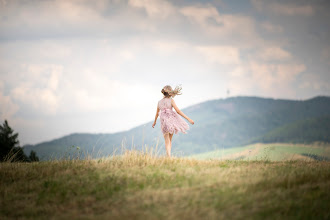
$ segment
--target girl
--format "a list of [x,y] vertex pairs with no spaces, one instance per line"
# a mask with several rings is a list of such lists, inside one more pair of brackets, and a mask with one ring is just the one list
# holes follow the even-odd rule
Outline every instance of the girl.
[[[160,115],[161,127],[162,132],[164,136],[165,142],[165,146],[168,157],[171,157],[172,138],[174,133],[176,134],[179,132],[185,133],[189,129],[189,125],[178,115],[180,115],[189,121],[193,126],[194,121],[185,115],[176,105],[173,99],[176,95],[181,95],[180,91],[182,88],[178,86],[173,90],[170,85],[166,85],[161,91],[165,97],[158,102],[156,114],[154,122],[152,126],[154,128],[159,114]],[[174,108],[176,112],[172,111],[172,107]]]

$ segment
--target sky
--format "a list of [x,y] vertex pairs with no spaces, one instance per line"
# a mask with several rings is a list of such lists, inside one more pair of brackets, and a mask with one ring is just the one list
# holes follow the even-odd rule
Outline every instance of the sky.
[[176,104],[181,109],[207,100],[239,96],[256,96],[273,98],[305,100],[319,95],[330,96],[330,12],[330,2],[326,0],[239,0],[235,1],[225,0],[93,0],[0,0],[0,121],[8,120],[10,126],[18,133],[21,145],[38,143],[77,132],[100,133],[110,133],[128,130],[134,127],[153,120],[156,112],[157,102],[163,97],[160,91],[166,85],[182,85],[182,95],[175,97]]

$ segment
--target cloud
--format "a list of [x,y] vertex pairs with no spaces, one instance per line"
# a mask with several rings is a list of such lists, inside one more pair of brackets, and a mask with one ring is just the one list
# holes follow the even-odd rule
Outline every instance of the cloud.
[[134,30],[145,30],[149,28],[146,24],[140,23],[141,17],[137,13],[133,13],[130,7],[123,1],[110,1],[100,0],[96,1],[80,0],[75,1],[57,0],[51,0],[49,1],[32,1],[24,4],[20,1],[11,1],[0,9],[0,14],[4,17],[0,21],[0,27],[2,31],[0,33],[0,39],[10,40],[17,39],[43,39],[66,38],[87,38],[96,37],[101,38],[117,31],[121,31],[127,28]]
[[27,106],[30,106],[35,111],[48,115],[52,115],[56,114],[58,108],[60,103],[60,98],[57,93],[58,86],[62,73],[63,67],[54,65],[26,65],[26,71],[18,76],[16,74],[15,80],[21,78],[17,83],[14,88],[11,89],[10,96],[15,100]]
[[288,64],[283,63],[273,64],[266,63],[258,61],[249,61],[242,64],[234,69],[230,73],[231,77],[229,81],[228,85],[233,95],[244,94],[253,94],[256,92],[260,93],[261,96],[280,97],[295,96],[295,88],[292,87],[292,83],[296,81],[297,76],[303,73],[307,68],[302,64],[296,64],[292,63]]
[[[245,58],[241,52],[249,48],[259,48],[259,59],[265,61],[278,61],[291,59],[292,55],[287,51],[260,37],[255,28],[256,22],[251,16],[236,14],[219,13],[218,9],[210,5],[175,6],[167,1],[129,0],[126,6],[123,2],[115,2],[107,3],[103,1],[58,1],[40,4],[41,10],[44,15],[43,21],[36,21],[35,8],[36,2],[24,8],[11,6],[13,11],[20,12],[18,18],[11,17],[12,21],[22,24],[25,19],[35,28],[44,28],[44,24],[55,27],[55,32],[61,34],[60,29],[56,29],[57,25],[65,30],[78,30],[78,38],[73,41],[69,38],[51,39],[40,41],[36,44],[31,43],[20,60],[29,63],[32,56],[36,65],[28,65],[28,77],[21,77],[21,83],[13,89],[12,94],[15,99],[23,103],[30,103],[34,110],[40,109],[46,114],[54,114],[65,111],[63,106],[68,106],[72,109],[93,112],[114,109],[113,103],[118,102],[122,105],[135,100],[128,97],[117,99],[115,94],[121,94],[117,97],[124,97],[134,83],[143,83],[141,79],[148,76],[150,71],[157,75],[168,75],[168,77],[178,77],[178,81],[193,75],[195,80],[200,78],[198,69],[204,69],[211,77],[215,77],[214,70],[205,68],[205,65],[214,64],[225,74],[233,71],[234,65],[242,65],[240,72],[244,71],[247,67],[242,63]],[[62,68],[60,75],[49,75],[50,70],[46,70],[44,66],[54,62]],[[165,19],[175,26],[169,28],[158,24],[166,24],[154,18]],[[161,36],[164,28],[174,34],[174,40],[168,35]],[[96,36],[91,39],[80,39],[80,36],[91,36],[85,32],[91,32]],[[137,27],[148,27],[146,32],[137,34]],[[104,33],[112,33],[111,37],[99,37]],[[9,51],[18,50],[13,46],[5,49]],[[195,39],[192,33],[199,33],[199,39]],[[129,33],[122,36],[120,30],[124,30]],[[181,31],[181,26],[188,27]],[[106,12],[112,7],[111,13]],[[173,16],[176,22],[172,23]],[[187,69],[189,63],[191,70]],[[181,72],[179,76],[175,71]],[[40,108],[42,102],[44,107]]]
[[179,50],[184,49],[185,49],[190,46],[187,42],[174,41],[164,40],[155,40],[151,42],[153,49],[162,54],[167,55],[172,54]]
[[314,9],[311,5],[305,5],[301,6],[293,5],[286,5],[277,3],[270,5],[270,9],[274,12],[281,15],[285,15],[292,16],[296,15],[309,16],[313,15],[315,10]]
[[3,94],[3,84],[4,83],[0,82],[0,107],[1,105],[0,112],[0,119],[3,120],[7,119],[8,120],[12,119],[19,109],[19,105],[14,102],[10,96],[7,96]]
[[274,33],[282,33],[283,31],[283,27],[279,25],[275,25],[269,22],[262,22],[261,25],[262,28],[269,32]]
[[[12,1],[0,11],[6,19],[0,20],[0,27],[3,31],[0,34],[0,39],[10,40],[17,39],[47,39],[106,38],[116,38],[119,36],[125,36],[123,40],[131,39],[136,37],[145,38],[149,38],[156,37],[160,38],[181,39],[181,41],[192,41],[193,39],[207,43],[211,41],[216,42],[220,40],[224,43],[240,44],[245,46],[263,41],[255,31],[255,22],[251,16],[224,14],[220,14],[216,8],[212,6],[174,6],[171,2],[155,0],[131,0],[127,3],[122,1],[113,1],[109,3],[106,1],[72,1],[58,0],[56,1],[34,1],[23,6],[19,1]],[[61,50],[66,55],[70,54],[70,51]],[[142,9],[147,13],[140,13]]]
[[34,110],[38,111],[39,113],[43,113],[48,115],[52,115],[56,114],[56,111],[58,107],[58,98],[54,92],[49,89],[33,88],[26,86],[23,85],[14,89],[13,90],[11,94],[15,100],[17,100],[27,105],[32,106]]
[[323,90],[325,89],[330,90],[330,82],[326,81],[323,81],[318,75],[309,73],[302,77],[302,80],[299,85],[299,88],[306,90],[311,89],[318,91]]
[[119,90],[121,87],[120,82],[115,80],[111,80],[106,74],[102,73],[94,69],[90,68],[80,70],[76,75],[72,75],[66,78],[65,82],[63,82],[63,90],[62,92],[66,94],[63,98],[63,102],[65,106],[70,106],[71,110],[67,109],[62,109],[62,111],[69,111],[92,112],[96,112],[105,110],[109,110],[116,107],[116,103],[120,105],[121,104],[117,98],[116,94],[119,94]]
[[268,11],[278,15],[293,16],[299,15],[304,16],[310,16],[314,14],[315,12],[315,8],[311,5],[299,5],[292,3],[280,3],[272,1],[271,4],[269,1],[269,3],[265,1],[259,0],[253,0],[251,1],[255,8],[260,11]]
[[196,47],[197,51],[198,51],[204,55],[208,62],[221,64],[228,65],[236,65],[240,63],[240,56],[239,49],[234,47],[228,46],[221,46],[215,45],[217,46],[200,46]]
[[292,56],[289,52],[279,47],[264,47],[257,53],[257,57],[262,60],[267,61],[272,61],[287,60],[291,58]]
[[189,6],[187,7],[183,7],[180,11],[183,15],[187,17],[193,25],[198,25],[201,29],[200,34],[215,38],[219,41],[232,44],[246,46],[253,46],[257,42],[262,42],[259,36],[256,32],[255,27],[255,21],[249,16],[239,15],[223,14],[219,14],[218,10],[214,7],[210,6]]
[[147,13],[149,17],[154,18],[159,18],[164,19],[168,17],[172,14],[175,13],[175,9],[172,5],[172,4],[164,0],[129,0],[128,5],[132,6],[133,7],[140,8],[144,9]]
[[259,86],[267,90],[267,89],[272,87],[272,85],[287,85],[291,83],[295,78],[295,77],[306,69],[304,65],[302,64],[262,64],[254,62],[250,62],[250,69],[253,79],[257,81]]
[[[277,2],[252,1],[253,5],[269,15],[280,14],[284,19],[262,16],[255,11],[229,4],[227,8],[213,2],[205,2],[145,0],[100,0],[96,1],[82,0],[68,1],[64,0],[34,1],[23,2],[13,0],[1,5],[0,36],[0,79],[1,103],[7,103],[9,116],[18,120],[22,127],[27,128],[29,123],[35,129],[35,141],[52,119],[53,133],[59,135],[80,131],[105,132],[123,130],[148,121],[155,111],[155,104],[161,96],[160,89],[167,84],[183,84],[184,96],[175,97],[179,106],[183,107],[210,99],[224,97],[228,87],[233,95],[266,95],[274,97],[294,97],[300,90],[295,87],[311,68],[300,55],[310,51],[296,51],[297,39],[301,37],[290,33],[295,27],[300,28],[299,35],[305,33],[306,25],[294,25],[302,19],[293,19],[289,25],[280,22],[294,15],[310,17],[315,11],[315,5],[311,4],[312,10],[297,3],[285,3],[291,9],[283,9]],[[317,50],[319,60],[328,60],[328,50]],[[66,129],[57,123],[64,120],[68,120]],[[39,122],[34,125],[31,118]],[[230,8],[237,10],[234,14]]]

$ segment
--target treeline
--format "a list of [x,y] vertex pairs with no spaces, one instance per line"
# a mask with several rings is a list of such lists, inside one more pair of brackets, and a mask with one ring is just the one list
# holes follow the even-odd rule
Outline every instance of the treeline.
[[28,156],[24,153],[23,149],[19,146],[18,133],[14,133],[14,131],[9,125],[7,121],[6,119],[2,125],[0,125],[0,162],[28,162],[39,161],[39,159],[34,150],[30,151],[30,155]]
[[322,117],[310,118],[293,122],[273,130],[262,137],[255,140],[252,142],[259,142],[268,143],[279,142],[302,143],[306,143],[321,142],[330,143],[330,116],[324,116]]

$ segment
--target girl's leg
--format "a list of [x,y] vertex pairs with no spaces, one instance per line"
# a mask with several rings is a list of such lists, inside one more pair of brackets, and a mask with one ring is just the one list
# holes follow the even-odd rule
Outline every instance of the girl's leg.
[[171,144],[172,143],[172,139],[174,132],[173,134],[169,134],[170,140]]
[[165,144],[165,146],[168,158],[169,157],[171,157],[171,144],[170,137],[169,133],[165,133],[167,134],[164,134]]
[[172,144],[172,139],[174,132],[173,134],[169,134],[170,144],[170,150],[171,152]]

